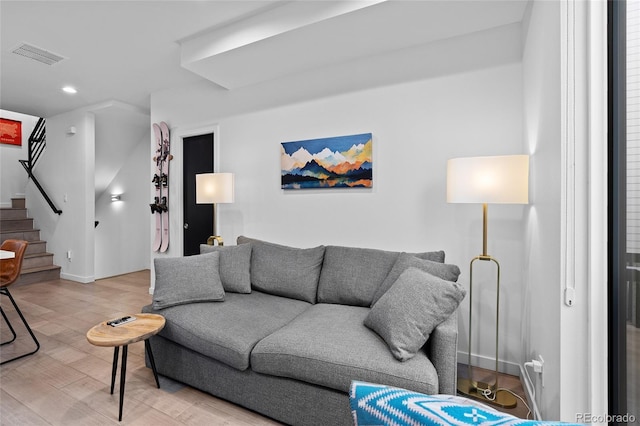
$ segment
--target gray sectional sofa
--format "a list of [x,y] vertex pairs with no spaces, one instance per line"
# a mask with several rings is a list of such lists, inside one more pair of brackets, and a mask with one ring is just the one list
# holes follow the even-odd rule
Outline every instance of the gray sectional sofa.
[[351,424],[348,392],[352,380],[380,383],[427,393],[455,393],[457,330],[456,309],[466,293],[456,281],[460,272],[457,266],[445,264],[443,251],[412,254],[362,248],[328,246],[300,249],[239,236],[237,246],[202,246],[200,255],[180,258],[155,258],[156,284],[152,304],[144,307],[143,312],[161,313],[166,319],[166,327],[150,340],[157,369],[159,373],[288,424],[311,425]]

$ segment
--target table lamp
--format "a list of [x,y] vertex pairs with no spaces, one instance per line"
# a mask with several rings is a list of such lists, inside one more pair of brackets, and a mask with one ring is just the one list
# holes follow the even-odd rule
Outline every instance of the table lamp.
[[234,175],[231,173],[205,173],[196,175],[196,204],[213,204],[213,235],[207,239],[207,244],[212,245],[217,242],[219,246],[223,246],[223,238],[217,234],[217,218],[216,205],[220,203],[234,203]]
[[[483,247],[482,254],[473,258],[470,263],[469,292],[469,337],[468,378],[458,378],[457,390],[464,395],[510,409],[518,404],[516,398],[508,392],[498,392],[498,357],[500,265],[496,259],[487,253],[487,224],[488,204],[528,204],[528,187],[529,155],[524,155],[473,157],[450,159],[447,164],[447,203],[482,203],[483,215]],[[496,291],[495,380],[492,384],[473,380],[471,369],[472,313],[473,266],[476,260],[493,262],[496,266]]]

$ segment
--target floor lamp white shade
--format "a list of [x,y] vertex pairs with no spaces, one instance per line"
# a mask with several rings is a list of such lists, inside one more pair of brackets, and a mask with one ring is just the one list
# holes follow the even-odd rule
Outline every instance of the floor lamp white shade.
[[451,203],[528,204],[529,155],[508,155],[506,156],[492,156],[457,158],[448,160],[447,167],[447,202]]

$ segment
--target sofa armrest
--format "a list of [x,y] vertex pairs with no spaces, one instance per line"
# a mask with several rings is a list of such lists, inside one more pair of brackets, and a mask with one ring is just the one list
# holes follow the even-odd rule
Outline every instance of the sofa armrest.
[[457,386],[457,347],[458,333],[457,318],[458,312],[456,311],[446,320],[435,328],[431,334],[427,343],[427,354],[435,368],[438,376],[439,386],[439,393],[446,394],[455,395]]

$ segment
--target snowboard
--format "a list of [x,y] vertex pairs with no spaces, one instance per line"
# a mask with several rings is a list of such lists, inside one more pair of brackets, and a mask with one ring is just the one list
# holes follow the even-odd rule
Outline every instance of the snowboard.
[[170,153],[170,134],[168,126],[165,122],[161,122],[159,126],[161,131],[162,139],[162,152],[161,173],[160,177],[161,185],[161,196],[160,200],[162,236],[161,241],[160,252],[166,252],[169,246],[169,171],[169,162],[173,157]]
[[161,249],[162,235],[162,212],[160,208],[160,203],[162,196],[162,184],[161,180],[162,170],[162,135],[160,126],[153,122],[153,128],[156,144],[155,156],[152,158],[156,165],[155,173],[152,182],[155,188],[155,193],[153,203],[150,204],[151,212],[155,217],[155,237],[152,247],[153,251],[157,251]]

